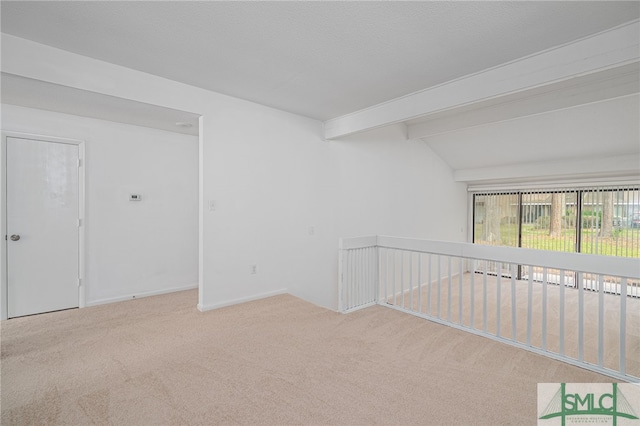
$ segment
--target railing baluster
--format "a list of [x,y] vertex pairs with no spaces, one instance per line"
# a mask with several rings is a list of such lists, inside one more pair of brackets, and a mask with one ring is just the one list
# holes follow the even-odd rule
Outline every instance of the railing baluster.
[[422,311],[421,301],[422,287],[422,280],[421,276],[422,266],[422,253],[418,253],[418,312],[421,313]]
[[483,331],[486,332],[487,330],[487,262],[485,259],[483,262]]
[[370,256],[371,248],[367,248],[363,249],[364,265],[364,275],[365,279],[363,281],[365,293],[365,297],[363,299],[363,303],[367,303],[371,301],[371,292],[372,286],[370,272],[371,274],[371,261]]
[[375,300],[374,293],[375,295],[374,261],[373,256],[374,250],[373,252],[373,247],[368,247],[367,263],[367,271],[368,269],[367,278],[368,298],[367,302],[369,303]]
[[532,310],[533,288],[533,271],[531,265],[527,265],[528,271],[528,291],[527,314],[527,346],[531,346],[532,322]]
[[451,305],[452,299],[451,295],[452,289],[452,257],[448,256],[447,268],[448,272],[447,287],[448,285],[447,300],[448,305],[447,310],[447,321],[451,322]]
[[355,252],[356,266],[355,270],[356,276],[356,296],[354,301],[354,305],[360,305],[360,301],[362,297],[362,263],[361,259],[362,257],[361,253],[362,249],[356,249]]
[[409,284],[410,290],[409,288],[410,294],[410,309],[412,310],[414,309],[413,300],[413,252],[409,252]]
[[577,275],[579,288],[578,286],[578,360],[583,362],[584,358],[584,290],[583,273],[578,271]]
[[511,307],[512,307],[511,311],[512,331],[512,340],[515,341],[517,340],[517,325],[516,296],[516,286],[517,264],[511,264]]
[[400,280],[401,290],[402,306],[404,309],[405,305],[405,301],[404,282],[404,250],[400,250]]
[[353,307],[358,305],[359,297],[359,287],[360,283],[358,273],[359,275],[359,264],[358,260],[359,254],[359,250],[354,248],[353,253],[353,274],[354,290],[352,296],[352,301],[351,306]]
[[619,364],[619,370],[621,374],[626,374],[626,316],[627,282],[627,278],[622,278],[621,282],[620,299],[620,323],[619,327],[620,335]]
[[384,295],[384,302],[390,305],[389,291],[390,293],[389,285],[391,282],[390,275],[391,267],[391,263],[389,260],[389,252],[392,251],[385,247],[384,251],[385,255],[384,256],[385,280],[384,287],[385,294]]
[[[382,268],[384,264],[384,303],[387,304],[388,302],[388,281],[389,283],[388,276],[389,269],[388,254],[388,249],[384,248],[379,249],[381,250],[380,255],[382,260],[382,253],[384,253],[384,262],[381,261],[381,268]],[[382,273],[381,276],[382,278]]]
[[375,267],[374,278],[376,281],[375,292],[376,290],[375,302],[379,304],[383,296],[383,292],[381,287],[383,282],[382,275],[382,249],[378,247],[376,251],[374,247],[374,259]]
[[370,247],[370,252],[369,256],[370,268],[369,273],[371,281],[370,288],[370,298],[369,302],[377,301],[376,292],[377,294],[378,279],[379,275],[377,271],[378,271],[377,264],[376,259],[377,261],[376,251],[374,247]]
[[366,277],[365,284],[367,292],[366,302],[371,302],[373,299],[372,291],[374,287],[373,283],[372,270],[372,258],[371,260],[372,248],[370,247],[365,249],[365,253],[366,263],[365,262],[366,270]]
[[547,293],[548,275],[548,271],[546,267],[543,267],[543,284],[542,293],[543,291],[542,299],[543,297],[542,304],[542,349],[545,350],[547,349]]
[[366,248],[362,248],[358,250],[358,260],[359,268],[358,272],[359,290],[359,295],[357,303],[358,305],[362,305],[366,297],[365,272],[365,267],[364,263],[365,259],[365,252]]
[[374,283],[372,287],[372,297],[375,302],[379,302],[379,299],[381,294],[380,283],[381,278],[380,267],[381,269],[380,263],[379,252],[376,247],[372,247],[372,273],[373,277],[372,278]]
[[497,280],[496,303],[496,336],[501,337],[501,289],[502,267],[502,262],[497,262]]
[[358,305],[362,305],[364,300],[366,299],[366,286],[365,279],[366,267],[365,263],[366,259],[365,253],[367,248],[360,248],[359,251],[359,257],[358,261],[359,267],[359,281],[360,285],[359,288],[359,292]]
[[441,256],[439,255],[438,254],[437,259],[438,259],[437,270],[438,289],[437,294],[437,317],[441,319],[441,264]]
[[366,276],[367,270],[367,260],[366,256],[367,252],[367,248],[361,248],[360,251],[360,261],[359,259],[360,267],[360,284],[361,282],[360,291],[360,298],[357,304],[362,305],[367,299],[368,293]]
[[459,314],[459,320],[458,322],[461,326],[463,323],[463,260],[464,259],[460,258],[458,259],[459,263],[459,298],[458,302],[459,304],[458,308]]
[[598,279],[598,342],[598,365],[602,368],[604,361],[604,298],[604,276],[599,274]]
[[360,302],[362,304],[364,304],[370,300],[370,293],[369,270],[369,261],[368,256],[369,252],[369,248],[363,248],[361,253],[362,259],[362,298]]
[[345,290],[344,299],[344,309],[347,310],[351,308],[350,301],[351,285],[351,250],[346,250],[346,264],[344,268],[345,269],[344,276],[345,282],[346,284],[344,290]]
[[397,307],[397,302],[396,281],[396,264],[397,256],[396,254],[397,252],[394,248],[393,253],[393,269],[392,267],[393,275],[393,305]]
[[564,356],[565,348],[564,326],[565,320],[565,271],[563,268],[560,272],[560,286],[559,290],[560,294],[559,319],[559,354]]
[[349,281],[347,299],[347,309],[351,309],[353,306],[353,298],[355,289],[354,287],[355,283],[354,268],[354,251],[349,249],[348,256],[348,269]]
[[341,285],[339,289],[339,311],[345,313],[346,309],[345,291],[347,287],[347,284],[345,271],[347,259],[348,252],[343,249],[340,253],[339,266],[339,278]]
[[432,256],[430,252],[428,255],[428,283],[427,304],[427,314],[431,316],[431,303],[432,297],[431,299],[432,289]]
[[475,260],[471,259],[471,290],[470,301],[471,299],[470,306],[470,316],[471,314],[470,325],[473,330],[475,327],[475,270]]

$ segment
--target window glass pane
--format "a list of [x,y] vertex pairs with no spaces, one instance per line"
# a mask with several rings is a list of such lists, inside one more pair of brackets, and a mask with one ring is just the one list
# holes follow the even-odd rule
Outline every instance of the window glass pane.
[[525,191],[510,193],[474,194],[474,225],[473,242],[480,244],[519,247],[534,249],[629,257],[640,258],[640,192],[638,187],[606,187],[586,189]]
[[581,253],[629,257],[640,257],[640,198],[637,189],[611,188],[584,190],[582,199],[581,244]]
[[507,246],[518,247],[518,213],[519,209],[518,204],[518,194],[479,194],[474,196],[474,242],[480,244]]
[[577,207],[577,192],[534,192],[522,194],[522,240],[521,247],[536,249],[572,252],[576,250],[576,226],[575,222]]

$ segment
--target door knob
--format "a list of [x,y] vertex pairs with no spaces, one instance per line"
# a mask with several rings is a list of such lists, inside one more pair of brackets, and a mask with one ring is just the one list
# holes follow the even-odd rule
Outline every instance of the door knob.
[[20,235],[14,234],[15,235],[11,235],[10,239],[13,241],[17,241],[20,240]]

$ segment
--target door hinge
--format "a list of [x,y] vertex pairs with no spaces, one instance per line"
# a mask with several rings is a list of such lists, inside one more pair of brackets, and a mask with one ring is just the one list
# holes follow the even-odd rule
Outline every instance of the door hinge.
[[83,166],[82,165],[82,160],[78,158],[77,161],[78,168],[79,167]]
[[82,279],[78,278],[78,287],[81,287],[81,280]]
[[82,225],[82,219],[78,219],[78,227],[81,227]]

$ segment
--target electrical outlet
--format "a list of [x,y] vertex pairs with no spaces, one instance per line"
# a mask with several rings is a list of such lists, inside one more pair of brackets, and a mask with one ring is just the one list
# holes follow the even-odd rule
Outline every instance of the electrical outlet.
[[250,270],[250,274],[257,274],[257,265],[251,265]]

